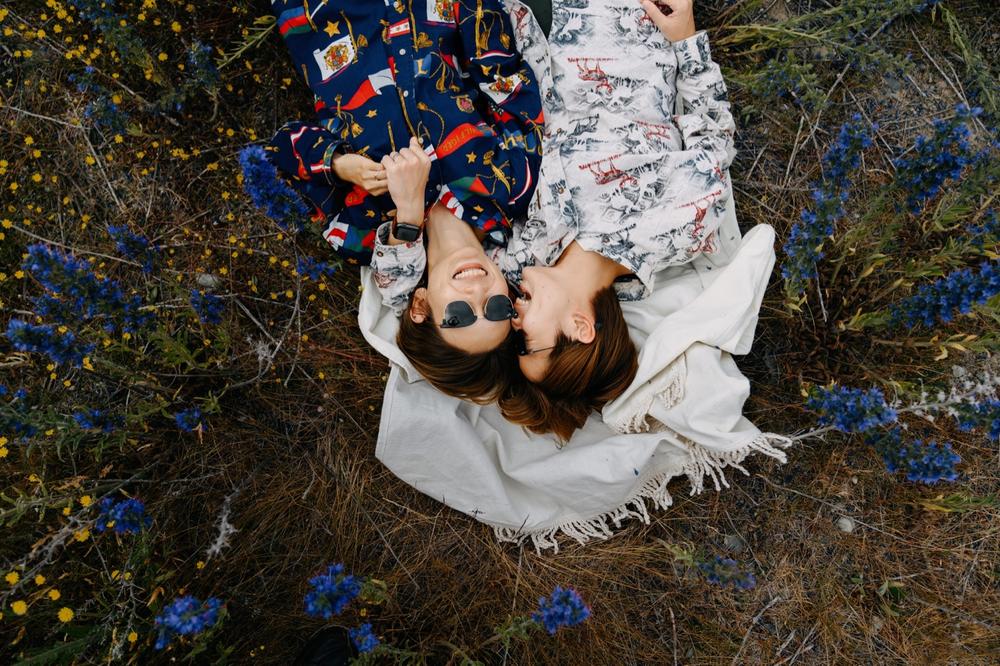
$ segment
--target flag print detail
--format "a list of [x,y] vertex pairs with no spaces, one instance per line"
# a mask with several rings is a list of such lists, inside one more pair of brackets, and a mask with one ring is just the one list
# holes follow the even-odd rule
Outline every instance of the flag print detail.
[[[271,9],[295,67],[314,94],[316,120],[287,122],[272,139],[268,156],[292,186],[331,222],[325,235],[337,253],[358,264],[370,261],[376,227],[388,221],[395,206],[388,194],[372,195],[338,179],[332,164],[341,154],[356,153],[376,161],[408,145],[412,135],[418,137],[433,161],[424,204],[430,208],[451,183],[451,194],[465,197],[453,208],[465,222],[478,229],[496,229],[504,241],[509,235],[511,218],[525,215],[530,197],[524,193],[538,182],[543,124],[542,102],[533,70],[514,48],[513,28],[501,0],[272,0]],[[477,186],[465,189],[460,186],[466,178]]]

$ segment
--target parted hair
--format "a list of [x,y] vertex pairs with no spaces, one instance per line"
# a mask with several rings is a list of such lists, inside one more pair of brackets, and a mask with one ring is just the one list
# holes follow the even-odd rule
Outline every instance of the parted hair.
[[596,320],[600,324],[591,343],[576,342],[561,332],[551,353],[548,372],[539,383],[531,383],[518,372],[498,401],[501,411],[508,420],[539,434],[552,432],[562,441],[567,441],[575,430],[583,426],[591,412],[599,410],[623,393],[635,377],[638,366],[638,351],[632,341],[614,288],[610,286],[597,292],[592,302]]
[[497,348],[489,352],[469,353],[446,342],[432,317],[428,317],[421,323],[414,322],[410,315],[415,295],[411,294],[408,306],[400,318],[400,326],[397,336],[397,345],[416,370],[433,386],[445,394],[484,405],[497,401],[507,390],[516,375],[520,375],[512,331]]

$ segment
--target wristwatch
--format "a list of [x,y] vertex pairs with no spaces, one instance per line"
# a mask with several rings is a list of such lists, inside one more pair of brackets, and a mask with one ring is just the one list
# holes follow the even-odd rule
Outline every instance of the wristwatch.
[[399,223],[393,220],[390,230],[391,235],[396,239],[407,242],[414,242],[419,238],[421,231],[421,227],[416,225],[405,223]]

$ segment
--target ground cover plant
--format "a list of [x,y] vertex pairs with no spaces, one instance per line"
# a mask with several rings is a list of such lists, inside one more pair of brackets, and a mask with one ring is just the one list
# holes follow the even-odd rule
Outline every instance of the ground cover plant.
[[655,664],[993,663],[1000,648],[1000,447],[1000,283],[997,216],[1000,169],[1000,21],[990,0],[705,0],[696,7],[728,82],[738,121],[738,157],[732,168],[741,227],[774,224],[781,247],[752,353],[737,360],[753,386],[745,414],[763,429],[796,437],[788,465],[755,460],[727,491],[686,497],[606,542],[564,546],[556,557],[496,543],[490,530],[397,481],[373,456],[381,394],[388,367],[356,332],[357,271],[331,258],[304,209],[271,178],[256,149],[287,119],[310,117],[311,103],[266,15],[268,3],[159,0],[0,0],[0,576],[0,655],[5,663],[287,663],[315,631],[328,624],[347,626],[366,663]]

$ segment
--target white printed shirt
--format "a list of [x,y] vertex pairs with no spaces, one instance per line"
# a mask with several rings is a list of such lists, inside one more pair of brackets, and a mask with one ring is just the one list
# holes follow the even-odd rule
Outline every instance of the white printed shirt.
[[[712,61],[706,32],[672,43],[665,39],[635,0],[553,0],[553,22],[548,41],[528,8],[517,0],[507,2],[520,52],[534,70],[541,89],[546,120],[543,157],[539,183],[526,220],[515,220],[507,247],[486,249],[508,279],[517,284],[524,266],[555,264],[572,240],[621,264],[636,278],[614,283],[621,300],[637,300],[650,295],[656,271],[717,251],[717,234],[732,193],[727,170],[735,154],[733,140],[734,124],[719,66]],[[385,304],[400,314],[426,269],[426,254],[422,241],[394,246],[388,244],[388,224],[378,229],[372,267]]]

